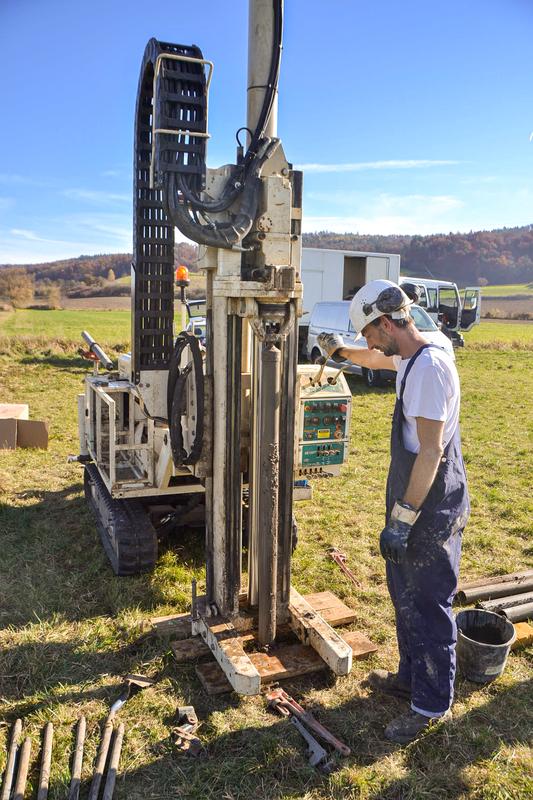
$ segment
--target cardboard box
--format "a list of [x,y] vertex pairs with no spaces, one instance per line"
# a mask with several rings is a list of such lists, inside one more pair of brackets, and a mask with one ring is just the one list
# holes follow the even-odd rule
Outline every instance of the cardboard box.
[[29,420],[29,404],[0,403],[0,419],[8,419],[8,418]]
[[29,420],[29,408],[27,404],[0,404],[0,449],[33,448],[48,449],[48,423],[43,421]]

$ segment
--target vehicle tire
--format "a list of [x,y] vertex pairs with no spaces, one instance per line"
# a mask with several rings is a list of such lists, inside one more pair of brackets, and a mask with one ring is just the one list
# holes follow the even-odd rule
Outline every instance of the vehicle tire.
[[318,358],[319,360],[322,356],[322,355],[321,351],[317,348],[313,348],[311,355],[311,361],[314,365],[319,363]]
[[371,388],[379,387],[383,385],[383,381],[380,370],[365,369],[363,371],[363,377],[367,386]]

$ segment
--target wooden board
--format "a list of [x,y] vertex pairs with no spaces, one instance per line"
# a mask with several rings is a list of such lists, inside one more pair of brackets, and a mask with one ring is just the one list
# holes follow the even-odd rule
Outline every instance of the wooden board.
[[322,616],[324,620],[334,627],[352,623],[356,618],[355,612],[351,609],[331,591],[322,592],[303,595],[304,599]]
[[[354,621],[356,616],[353,611],[330,591],[303,595],[307,602],[333,627],[348,624]],[[167,637],[177,639],[184,639],[191,636],[191,617],[189,612],[183,614],[162,616],[150,619],[152,631],[157,637]],[[251,628],[254,623],[254,619],[250,616],[249,623]],[[245,596],[239,599],[246,600]]]
[[[300,675],[318,672],[326,668],[326,664],[313,648],[300,644],[283,644],[273,649],[268,653],[258,652],[249,654],[250,659],[260,674],[262,684],[267,684],[295,677]],[[215,661],[211,661],[195,666],[196,673],[207,693],[211,695],[231,692],[232,688],[223,671]],[[378,649],[366,636],[358,632],[343,634],[343,639],[353,648],[353,659],[363,659]]]
[[184,613],[177,615],[170,615],[159,617],[155,617],[150,620],[152,631],[157,637],[172,637],[178,639],[184,639],[191,636],[191,625],[192,621],[190,613]]
[[362,633],[357,631],[351,632],[342,632],[342,638],[351,646],[354,660],[362,660],[378,650],[378,647]]

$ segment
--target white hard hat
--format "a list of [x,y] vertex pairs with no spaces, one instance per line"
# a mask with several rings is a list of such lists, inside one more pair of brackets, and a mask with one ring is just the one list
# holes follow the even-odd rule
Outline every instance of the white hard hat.
[[409,318],[411,301],[407,295],[397,284],[385,279],[377,279],[369,282],[356,293],[351,302],[349,316],[356,333],[355,339],[360,338],[365,327],[374,320],[386,314],[395,319]]

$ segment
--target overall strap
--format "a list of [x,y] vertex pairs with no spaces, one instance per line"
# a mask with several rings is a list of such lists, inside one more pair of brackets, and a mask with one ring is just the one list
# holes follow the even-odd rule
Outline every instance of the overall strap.
[[416,360],[423,350],[430,347],[437,346],[432,343],[427,343],[422,345],[410,359],[406,368],[401,384],[400,389],[399,400],[401,401],[403,398],[406,380],[409,373]]

